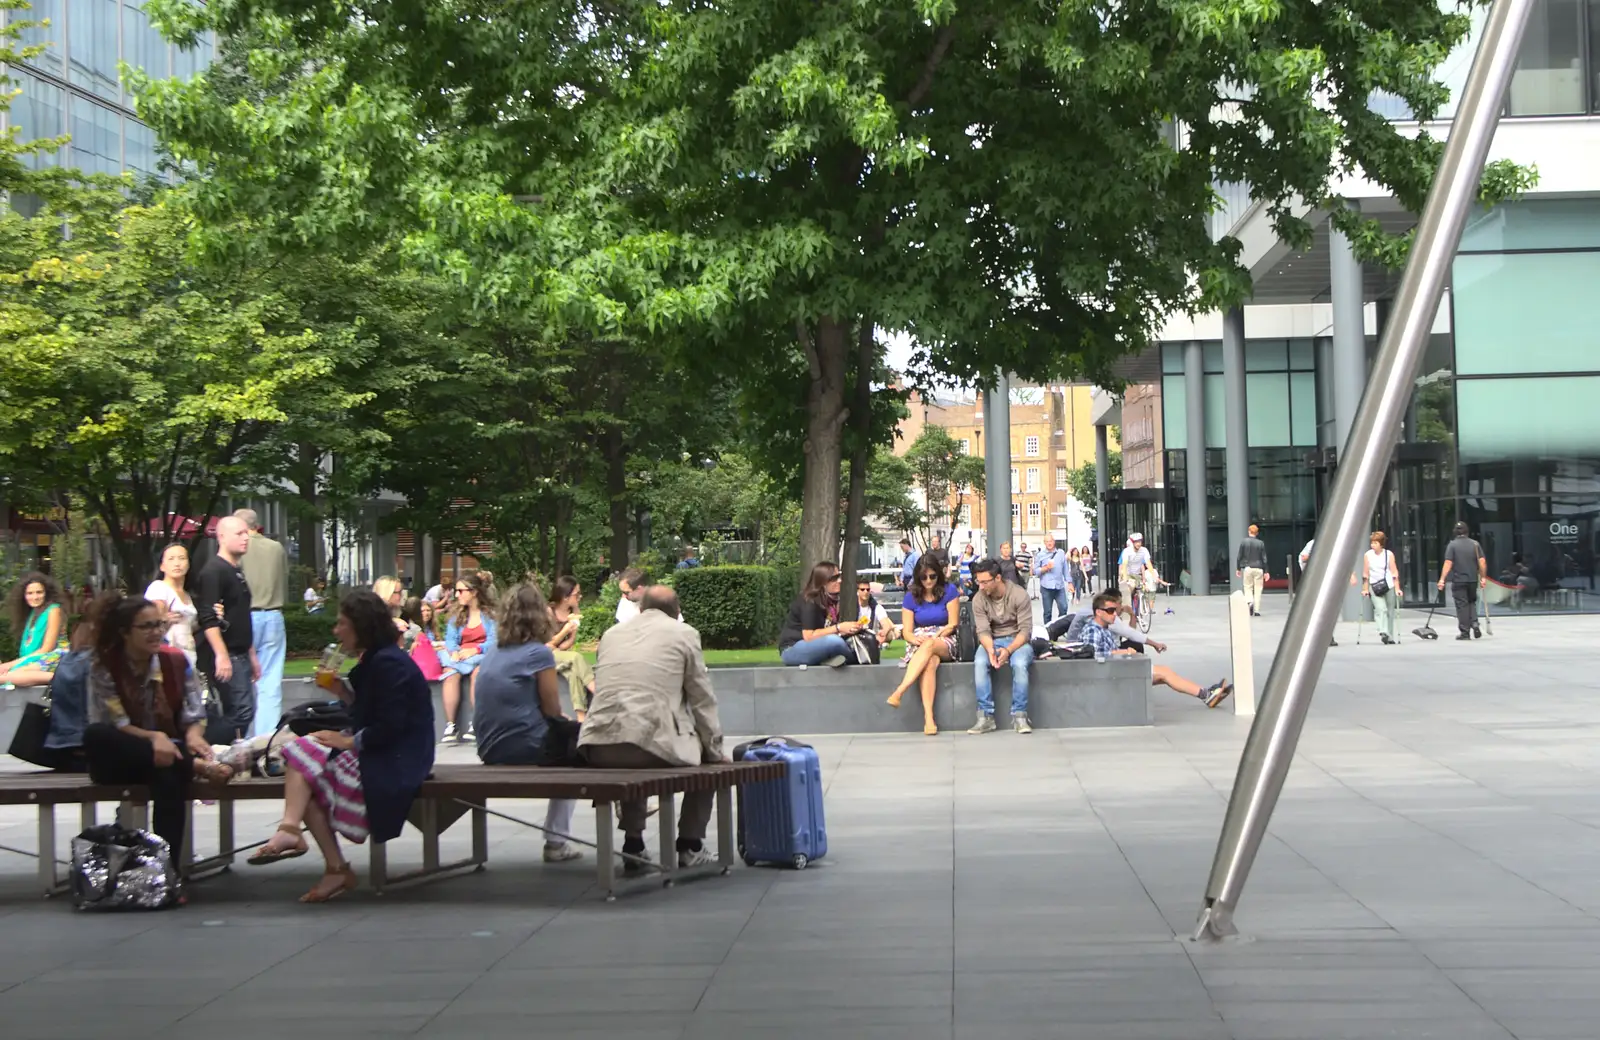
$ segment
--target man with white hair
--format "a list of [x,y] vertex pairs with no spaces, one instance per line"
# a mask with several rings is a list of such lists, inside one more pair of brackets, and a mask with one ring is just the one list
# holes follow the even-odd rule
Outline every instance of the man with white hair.
[[253,737],[274,733],[282,712],[282,681],[286,652],[286,632],[282,613],[288,585],[288,567],[286,553],[282,545],[264,534],[255,509],[243,508],[235,511],[234,516],[245,524],[249,533],[249,547],[240,565],[250,591],[253,645],[259,665],[260,674],[256,686]]
[[204,674],[222,709],[226,732],[208,734],[208,739],[250,737],[255,715],[254,682],[261,674],[254,646],[250,587],[239,564],[250,548],[249,530],[244,521],[232,515],[219,520],[216,529],[217,554],[200,567],[193,594],[202,638],[197,641],[197,667]]

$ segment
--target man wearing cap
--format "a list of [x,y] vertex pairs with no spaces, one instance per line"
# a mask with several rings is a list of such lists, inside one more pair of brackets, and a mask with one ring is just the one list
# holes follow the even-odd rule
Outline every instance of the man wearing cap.
[[1486,561],[1481,546],[1470,534],[1469,526],[1464,522],[1458,522],[1454,525],[1452,541],[1446,547],[1442,571],[1436,587],[1442,592],[1450,584],[1457,615],[1459,633],[1456,640],[1466,641],[1481,634],[1476,615],[1477,590],[1486,586]]
[[1141,532],[1133,532],[1129,538],[1129,542],[1119,557],[1119,585],[1124,603],[1133,603],[1135,590],[1143,592],[1145,570],[1152,565],[1151,555],[1144,545]]

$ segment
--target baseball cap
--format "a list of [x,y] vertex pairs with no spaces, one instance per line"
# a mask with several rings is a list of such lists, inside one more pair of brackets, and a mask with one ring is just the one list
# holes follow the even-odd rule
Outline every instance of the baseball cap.
[[1138,532],[1134,532],[1129,536],[1131,541],[1143,541],[1142,533]]

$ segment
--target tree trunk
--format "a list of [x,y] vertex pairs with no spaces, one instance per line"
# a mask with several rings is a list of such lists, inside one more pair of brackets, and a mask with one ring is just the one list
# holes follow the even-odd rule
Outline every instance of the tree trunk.
[[561,499],[555,503],[555,536],[553,569],[548,576],[552,584],[556,578],[570,573],[570,544],[569,533],[573,511],[573,505],[570,499]]
[[800,544],[800,567],[802,579],[817,562],[836,561],[839,548],[840,469],[842,460],[842,426],[848,415],[844,400],[850,326],[840,318],[825,316],[819,320],[815,336],[803,325],[798,331],[807,356],[810,375],[807,434],[805,443]]
[[606,482],[609,510],[610,543],[609,552],[609,566],[615,574],[626,567],[630,558],[631,524],[631,513],[626,496],[626,452],[622,430],[614,427],[605,437],[605,450],[607,466]]
[[876,357],[873,322],[863,318],[858,334],[855,393],[851,411],[852,425],[856,434],[851,457],[842,558],[843,579],[841,596],[855,596],[858,550],[864,527],[864,505],[868,463],[872,452],[871,435],[871,383]]
[[299,530],[297,539],[299,550],[299,565],[311,568],[316,575],[327,576],[323,558],[323,547],[319,529],[317,476],[320,453],[313,445],[302,443],[299,447],[297,473],[297,493],[304,506],[298,521]]

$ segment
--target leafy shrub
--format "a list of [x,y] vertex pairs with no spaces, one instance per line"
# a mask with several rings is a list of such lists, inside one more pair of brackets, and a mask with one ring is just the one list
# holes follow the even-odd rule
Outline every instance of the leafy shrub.
[[599,596],[583,606],[578,636],[578,644],[586,646],[597,642],[607,629],[615,623],[615,612],[621,597],[617,581],[613,579],[608,581],[601,587]]
[[756,566],[713,566],[677,571],[675,585],[682,604],[685,620],[700,631],[703,645],[708,648],[733,649],[766,647],[775,643],[792,598],[792,573],[785,569]]
[[322,613],[308,614],[301,606],[286,607],[283,612],[286,635],[286,649],[289,654],[317,654],[333,640],[332,629],[337,616],[336,600],[331,600]]

